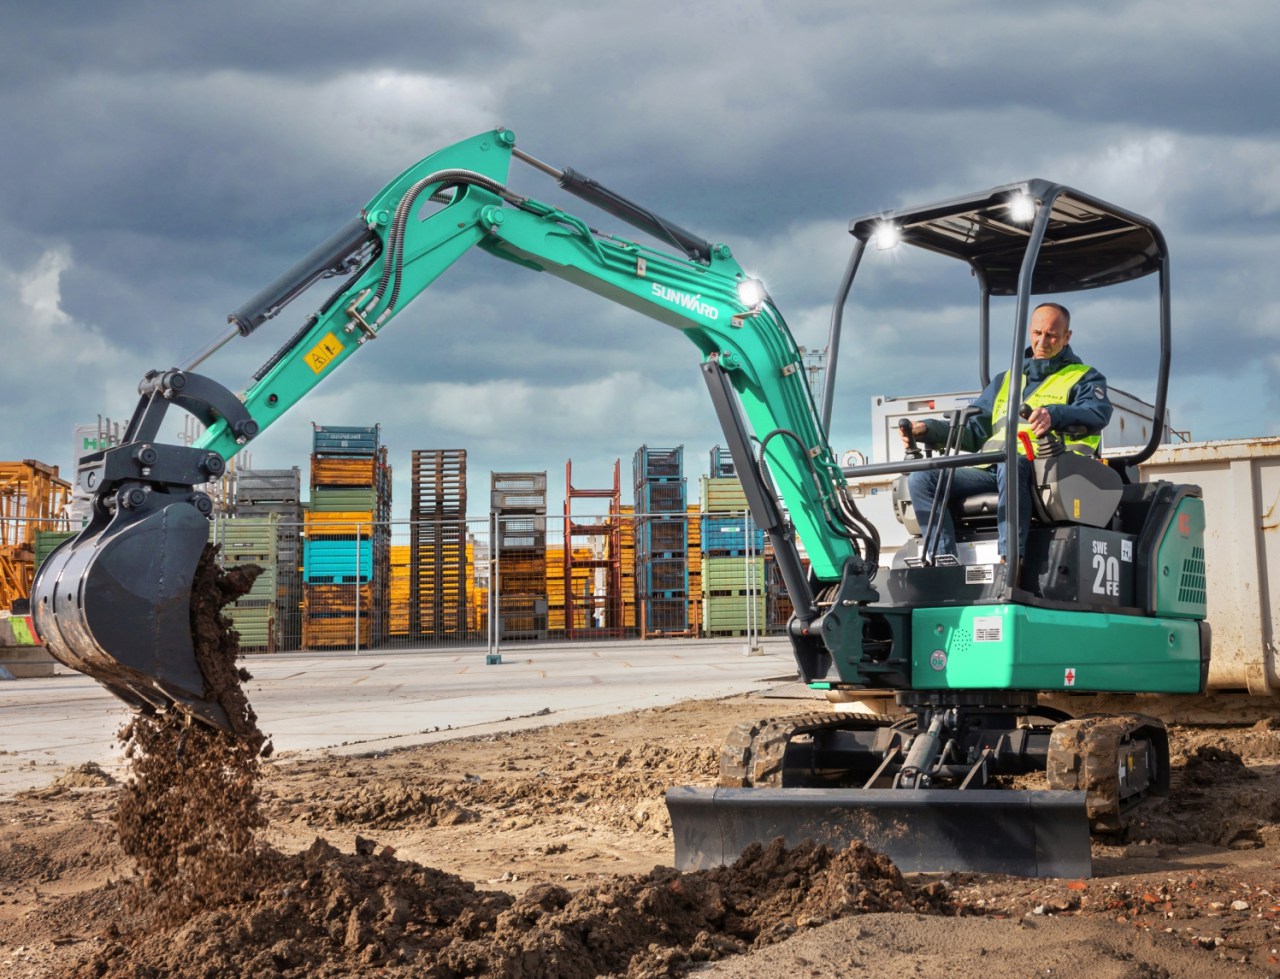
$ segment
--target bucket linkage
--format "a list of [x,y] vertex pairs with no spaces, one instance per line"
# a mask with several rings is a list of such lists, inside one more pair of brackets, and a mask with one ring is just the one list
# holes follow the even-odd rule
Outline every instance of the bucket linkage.
[[62,663],[95,679],[137,710],[181,709],[210,725],[226,730],[231,726],[225,711],[210,695],[195,654],[191,622],[192,582],[209,533],[213,500],[197,487],[223,475],[226,461],[216,452],[155,441],[169,405],[185,408],[207,426],[224,420],[239,440],[248,441],[259,428],[233,393],[208,378],[176,369],[149,373],[139,386],[140,399],[121,444],[82,457],[78,471],[80,485],[93,493],[91,521],[76,536],[62,543],[39,567],[32,589],[32,612],[37,630],[50,653]]

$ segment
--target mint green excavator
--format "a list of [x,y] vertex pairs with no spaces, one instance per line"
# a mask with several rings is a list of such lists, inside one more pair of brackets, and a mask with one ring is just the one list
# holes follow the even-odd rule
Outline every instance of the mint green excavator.
[[[230,327],[185,366],[147,373],[122,444],[84,458],[78,477],[94,494],[92,520],[43,562],[32,591],[34,622],[52,654],[142,711],[182,710],[210,726],[230,726],[197,663],[189,619],[193,576],[206,541],[212,501],[197,488],[224,473],[225,463],[384,329],[394,316],[473,246],[524,269],[550,273],[681,330],[701,353],[701,369],[756,522],[768,532],[795,614],[788,628],[801,681],[818,689],[892,693],[900,709],[893,715],[837,713],[744,725],[725,743],[718,788],[674,787],[668,794],[679,867],[729,862],[754,840],[815,838],[836,845],[859,838],[891,855],[904,870],[973,869],[1036,875],[1088,874],[1090,831],[1120,832],[1130,808],[1169,789],[1167,736],[1160,721],[1136,714],[1074,718],[1037,702],[1045,690],[1198,693],[1207,677],[1209,633],[1204,621],[1203,508],[1196,487],[1136,481],[1137,466],[1158,442],[1108,463],[1063,451],[1051,436],[1039,448],[1033,520],[1025,557],[1009,564],[934,562],[926,546],[881,569],[878,531],[863,518],[847,488],[849,476],[1012,462],[1014,440],[1000,453],[944,453],[882,466],[842,469],[827,441],[842,311],[867,243],[889,228],[905,242],[963,260],[979,279],[984,382],[990,296],[1017,296],[1010,377],[1021,377],[1030,295],[1108,286],[1159,273],[1161,330],[1156,413],[1162,416],[1169,360],[1168,265],[1163,238],[1151,222],[1061,185],[1035,180],[921,208],[883,213],[850,224],[855,246],[832,315],[828,379],[822,410],[814,402],[796,343],[761,282],[747,275],[725,245],[710,243],[579,173],[553,168],[517,148],[512,132],[496,129],[436,152],[393,179],[340,231],[229,316]],[[248,336],[322,277],[343,282],[238,394],[195,369],[231,339]],[[508,174],[514,159],[554,178],[562,188],[657,239],[656,248],[598,232],[576,217],[511,189]],[[170,445],[159,438],[171,407],[191,413],[208,428],[194,445]],[[993,539],[995,523],[978,511],[956,518],[960,540]],[[1008,789],[1010,779],[1045,771],[1047,789]]]

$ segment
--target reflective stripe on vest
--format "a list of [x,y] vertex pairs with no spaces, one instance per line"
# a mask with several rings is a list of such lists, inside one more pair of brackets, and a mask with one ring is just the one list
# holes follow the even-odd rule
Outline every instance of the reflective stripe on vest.
[[[1092,369],[1085,364],[1067,364],[1047,378],[1029,395],[1024,395],[1023,402],[1034,409],[1042,406],[1068,404],[1072,388]],[[1004,448],[1009,382],[1007,371],[993,403],[992,418],[992,434],[983,445],[981,451],[996,451]],[[1091,456],[1097,455],[1101,440],[1100,434],[1073,438],[1063,437],[1064,447],[1068,450]],[[1029,425],[1020,419],[1017,430],[1026,432],[1034,438]],[[1019,452],[1025,455],[1025,449],[1019,440]]]

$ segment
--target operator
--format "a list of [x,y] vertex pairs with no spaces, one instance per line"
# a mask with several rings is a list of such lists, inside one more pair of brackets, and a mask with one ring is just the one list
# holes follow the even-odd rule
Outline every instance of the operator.
[[[1086,434],[1064,437],[1064,448],[1093,456],[1099,451],[1100,437],[1114,410],[1107,396],[1105,376],[1076,357],[1070,346],[1070,311],[1055,302],[1036,306],[1030,321],[1030,345],[1025,354],[1022,401],[1034,410],[1018,428],[1037,438],[1053,430],[1081,427]],[[934,469],[910,473],[907,486],[921,530],[928,526],[935,502],[943,507],[933,555],[956,555],[955,532],[951,509],[969,496],[997,491],[998,548],[1002,563],[1007,558],[1006,482],[1004,464],[954,469],[947,499],[935,501],[935,493],[946,470]],[[1006,439],[1009,391],[1006,371],[996,376],[972,405],[979,410],[965,421],[958,447],[964,451],[1003,451]],[[1024,554],[1032,504],[1033,465],[1019,439],[1019,555]],[[944,420],[913,421],[910,434],[926,444],[945,444],[950,427]]]

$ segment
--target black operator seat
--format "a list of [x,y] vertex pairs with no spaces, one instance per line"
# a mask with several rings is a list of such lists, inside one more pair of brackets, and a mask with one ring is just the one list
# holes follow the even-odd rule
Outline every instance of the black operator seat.
[[[1122,476],[1098,457],[1064,449],[1060,440],[1052,434],[1036,441],[1036,456],[1033,463],[1035,478],[1032,495],[1032,521],[1046,525],[1083,525],[1101,528],[1109,526],[1120,504],[1124,486]],[[999,494],[991,492],[967,497],[960,503],[958,521],[967,524],[983,524],[996,519]]]

